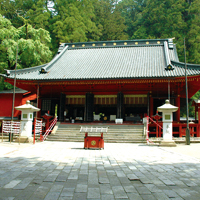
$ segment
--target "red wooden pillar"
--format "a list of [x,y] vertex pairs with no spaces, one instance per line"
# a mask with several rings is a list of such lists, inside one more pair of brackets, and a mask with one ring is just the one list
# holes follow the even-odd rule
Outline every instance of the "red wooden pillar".
[[200,125],[198,124],[196,127],[196,136],[199,137],[200,137],[200,132],[199,134],[200,129]]
[[41,118],[41,112],[42,101],[39,97],[38,102],[38,108],[40,108],[40,111],[38,112],[37,113],[37,117],[40,118]]
[[148,117],[152,117],[153,115],[153,99],[151,94],[149,98],[150,98],[150,103],[149,114],[150,116]]
[[180,123],[179,128],[179,137],[182,137],[182,125]]
[[33,144],[35,144],[35,136],[36,132],[35,134],[36,124],[36,118],[34,118],[34,131]]
[[198,124],[200,124],[200,105],[198,103]]
[[156,123],[156,138],[158,138],[158,134],[159,130],[158,131],[159,127]]
[[176,99],[176,106],[179,108],[176,113],[176,121],[180,122],[180,95],[178,95]]
[[197,102],[198,114],[198,124],[197,133],[197,137],[199,137],[200,135],[200,104],[198,103]]
[[[194,100],[192,105],[195,107],[195,122],[198,120],[198,124],[197,122],[196,129],[196,136],[199,137],[200,137],[200,101],[198,100]],[[197,111],[198,113],[198,119],[197,118]]]
[[[160,137],[162,136],[161,133],[162,135],[161,131],[162,131],[160,127],[158,127],[158,137]],[[162,128],[162,124],[160,123],[159,124]]]
[[195,104],[195,123],[197,121],[197,117],[198,105]]

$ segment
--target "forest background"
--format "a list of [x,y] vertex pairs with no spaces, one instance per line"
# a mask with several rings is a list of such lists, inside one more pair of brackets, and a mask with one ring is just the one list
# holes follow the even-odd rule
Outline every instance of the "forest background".
[[[117,40],[173,38],[176,44],[180,61],[184,62],[184,37],[186,41],[186,55],[188,63],[200,64],[200,0],[115,0],[26,0],[0,0],[0,73],[4,73],[6,69],[14,69],[16,64],[16,54],[17,56],[17,69],[31,67],[43,64],[49,62],[56,53],[60,43],[69,42],[104,41],[113,40]],[[13,88],[10,84],[4,82],[3,78],[0,78],[0,90]],[[200,98],[200,92],[197,92],[191,99]],[[190,106],[190,116],[194,116],[194,110]],[[183,109],[182,116],[186,113]]]

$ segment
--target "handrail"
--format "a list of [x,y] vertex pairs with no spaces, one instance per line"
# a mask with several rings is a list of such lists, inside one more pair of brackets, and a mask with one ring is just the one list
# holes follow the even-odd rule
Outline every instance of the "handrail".
[[147,116],[147,121],[146,134],[146,138],[147,144],[151,143],[156,144],[154,143],[153,142],[149,140],[149,120],[150,120],[154,123],[159,127],[162,129],[163,129],[162,126],[161,126],[156,122],[152,119],[150,118],[152,117]]
[[44,141],[52,130],[55,125],[56,125],[57,121],[57,117],[55,117],[53,121],[52,119],[52,122],[48,128],[45,133],[40,139],[40,140]]
[[162,129],[163,129],[162,126],[161,126],[151,118],[148,116],[150,120]]
[[[173,126],[172,127],[176,129],[173,129],[173,135],[178,135],[178,137],[182,137],[185,136],[185,129],[187,126],[187,124],[183,122],[179,121],[180,122],[174,121],[172,122]],[[163,129],[162,124],[164,122],[160,122],[158,123],[151,118],[149,118],[149,121],[154,122],[150,125],[149,123],[148,129],[149,127],[156,128],[156,131],[157,132],[153,131],[151,133],[156,134],[156,137],[161,137],[162,132],[161,129]],[[195,134],[197,136],[195,137],[200,137],[200,124],[194,123],[189,123],[190,133],[193,138]],[[144,128],[145,127],[147,127],[147,124],[145,124]],[[148,132],[145,129],[144,133]],[[149,134],[150,134],[150,130],[148,133]],[[146,123],[148,122],[144,122]]]

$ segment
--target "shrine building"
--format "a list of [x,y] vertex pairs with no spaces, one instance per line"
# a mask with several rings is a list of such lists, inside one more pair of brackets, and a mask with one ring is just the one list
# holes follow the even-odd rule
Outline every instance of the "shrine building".
[[[37,94],[37,99],[38,106],[41,110],[38,117],[42,116],[49,111],[51,115],[57,114],[59,121],[69,121],[71,120],[89,122],[96,121],[104,121],[108,122],[113,121],[117,118],[123,119],[124,122],[141,122],[143,117],[147,114],[151,117],[156,114],[157,107],[163,105],[166,99],[170,99],[170,103],[179,107],[178,111],[174,114],[174,121],[180,121],[180,107],[183,106],[182,99],[186,97],[185,78],[185,63],[180,63],[177,53],[176,46],[171,39],[150,39],[148,40],[105,41],[100,42],[64,43],[60,45],[57,55],[48,63],[40,66],[17,70],[16,73],[16,86],[32,93]],[[188,96],[190,99],[200,88],[200,65],[191,64],[187,64]],[[5,81],[14,84],[15,70],[7,70],[5,74],[1,74],[5,79]]]

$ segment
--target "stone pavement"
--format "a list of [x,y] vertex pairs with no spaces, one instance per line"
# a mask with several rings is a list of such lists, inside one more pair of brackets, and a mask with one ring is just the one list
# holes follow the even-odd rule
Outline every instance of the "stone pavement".
[[166,148],[155,146],[148,146],[143,144],[105,143],[105,150],[83,150],[83,143],[50,142],[46,142],[34,144],[0,143],[0,199],[16,199],[20,200],[33,199],[57,200],[72,199],[82,200],[87,199],[100,199],[105,200],[120,199],[147,200],[156,199],[160,200],[171,199],[175,199],[196,200],[200,199],[200,144],[191,144],[190,146],[182,145],[172,148]]

